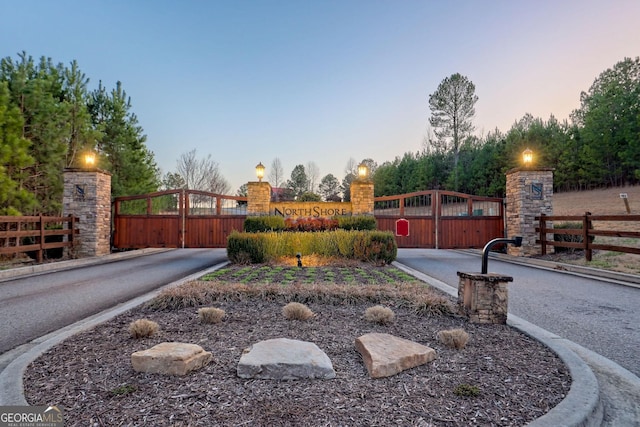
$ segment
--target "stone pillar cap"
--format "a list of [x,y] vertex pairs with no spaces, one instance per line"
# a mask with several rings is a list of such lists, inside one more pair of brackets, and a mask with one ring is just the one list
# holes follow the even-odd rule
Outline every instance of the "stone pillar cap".
[[457,272],[457,275],[462,278],[474,280],[482,280],[488,282],[512,282],[514,277],[499,274],[497,273],[490,273],[484,274],[477,272]]

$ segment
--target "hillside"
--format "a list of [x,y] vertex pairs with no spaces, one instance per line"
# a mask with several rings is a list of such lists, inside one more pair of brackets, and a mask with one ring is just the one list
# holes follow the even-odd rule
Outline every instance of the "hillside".
[[[553,199],[554,215],[583,215],[588,211],[595,215],[627,215],[624,200],[620,198],[620,193],[626,193],[632,215],[640,215],[640,185],[635,186],[614,188],[577,192],[555,193]],[[587,265],[593,267],[634,274],[640,274],[640,255],[596,250],[593,255],[592,263],[587,263],[580,252],[572,255],[565,252],[548,257],[564,262],[580,265]],[[640,231],[640,222],[600,222],[596,221],[593,225],[595,229],[610,230]],[[628,238],[602,237],[600,236],[595,239],[595,243],[619,245],[631,247],[640,247],[640,239]]]
[[635,186],[621,187],[577,192],[557,193],[553,194],[553,201],[554,215],[582,215],[587,211],[593,214],[622,215],[627,214],[623,199],[620,198],[620,193],[627,193],[631,214],[640,215],[640,185]]

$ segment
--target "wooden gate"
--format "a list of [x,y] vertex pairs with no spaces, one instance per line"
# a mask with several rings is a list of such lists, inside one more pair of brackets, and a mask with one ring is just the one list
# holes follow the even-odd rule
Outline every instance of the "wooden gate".
[[177,248],[213,248],[226,247],[228,235],[234,230],[242,231],[246,213],[246,197],[222,195],[194,190],[168,190],[160,192],[137,196],[117,197],[113,203],[113,224],[112,231],[113,247],[121,249],[156,247]]
[[[227,236],[234,230],[242,231],[246,215],[247,197],[222,195],[194,190],[169,190],[138,196],[119,197],[114,200],[113,229],[112,236],[114,248],[125,249],[155,247],[178,248],[226,248]],[[447,191],[431,190],[400,195],[378,197],[374,198],[374,213],[380,230],[386,230],[394,232],[399,247],[448,249],[461,248],[481,248],[491,239],[504,236],[504,199],[475,196]],[[402,220],[402,233],[397,233],[398,220]]]
[[[393,196],[375,197],[374,202],[374,213],[380,230],[387,230],[395,233],[398,247],[450,249],[459,248],[482,248],[490,239],[504,237],[504,208],[503,199],[475,196],[449,191],[430,190]],[[403,232],[397,233],[398,220],[407,220],[401,221]]]

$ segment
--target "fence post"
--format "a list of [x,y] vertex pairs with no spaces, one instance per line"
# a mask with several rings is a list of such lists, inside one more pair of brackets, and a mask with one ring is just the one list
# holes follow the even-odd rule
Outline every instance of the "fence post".
[[541,212],[539,221],[540,235],[540,239],[539,237],[541,248],[541,255],[546,255],[546,214]]
[[582,226],[583,230],[583,241],[586,261],[592,261],[592,253],[589,230],[592,226],[590,218],[591,213],[586,211],[583,218],[583,222]]
[[39,248],[37,252],[37,262],[42,264],[43,260],[43,249],[45,242],[44,226],[43,215],[39,213]]

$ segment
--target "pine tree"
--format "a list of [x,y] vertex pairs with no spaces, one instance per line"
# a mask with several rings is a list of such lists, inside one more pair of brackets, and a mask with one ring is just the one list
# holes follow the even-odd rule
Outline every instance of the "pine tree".
[[155,162],[153,154],[145,145],[146,138],[135,114],[131,112],[131,101],[122,88],[121,82],[117,82],[116,88],[108,94],[102,83],[91,95],[91,99],[88,107],[96,129],[102,132],[102,140],[97,144],[101,165],[112,174],[112,193],[113,197],[128,195],[142,194],[155,191],[159,188],[160,184],[159,170]]
[[29,141],[21,136],[23,123],[19,109],[10,103],[10,96],[7,82],[0,82],[0,215],[19,215],[24,211],[29,211],[36,203],[35,197],[23,187],[22,183],[26,177],[25,170],[33,164],[33,158],[28,154],[30,145]]

